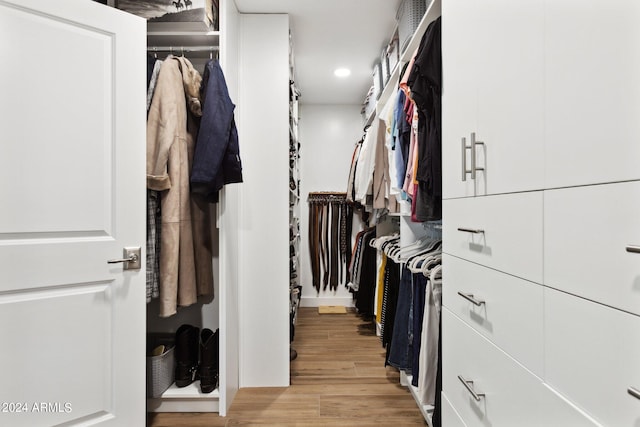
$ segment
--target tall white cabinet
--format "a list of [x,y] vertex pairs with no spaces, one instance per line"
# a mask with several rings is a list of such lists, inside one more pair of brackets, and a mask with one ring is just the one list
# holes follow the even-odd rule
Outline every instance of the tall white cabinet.
[[443,26],[443,246],[445,267],[443,282],[443,425],[477,426],[584,426],[597,425],[637,427],[640,423],[640,273],[640,178],[640,71],[640,4],[632,0],[570,2],[553,0],[499,1],[443,0]]
[[[160,399],[149,399],[148,410],[166,412],[218,412],[225,415],[239,387],[265,386],[285,386],[289,384],[289,242],[288,234],[289,182],[288,167],[289,103],[288,99],[289,77],[289,17],[285,14],[242,14],[233,0],[220,0],[220,59],[231,98],[236,105],[235,116],[239,135],[244,183],[225,186],[220,193],[220,200],[211,213],[216,218],[214,268],[219,273],[215,279],[215,299],[208,303],[195,305],[184,309],[180,317],[175,319],[152,319],[150,330],[175,330],[180,323],[190,323],[201,327],[220,328],[220,368],[219,389],[209,394],[200,393],[197,384],[184,388],[171,387]],[[167,321],[174,324],[167,328]]]

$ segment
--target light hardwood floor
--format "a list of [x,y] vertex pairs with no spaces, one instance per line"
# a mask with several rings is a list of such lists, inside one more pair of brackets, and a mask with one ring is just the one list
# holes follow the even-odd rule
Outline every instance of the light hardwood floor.
[[150,427],[206,426],[210,427],[253,426],[338,426],[342,427],[389,426],[422,426],[426,424],[414,400],[407,389],[399,385],[399,374],[397,370],[384,366],[385,353],[370,321],[365,321],[352,311],[346,314],[318,314],[317,308],[300,308],[293,347],[298,351],[298,358],[291,363],[291,386],[284,388],[247,388],[239,390],[226,417],[220,417],[216,414],[171,413],[150,414],[148,418]]

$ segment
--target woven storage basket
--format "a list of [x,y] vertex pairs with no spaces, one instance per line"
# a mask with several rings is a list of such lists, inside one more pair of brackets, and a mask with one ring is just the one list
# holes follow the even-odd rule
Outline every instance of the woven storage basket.
[[148,338],[148,350],[149,352],[158,345],[164,345],[167,349],[162,355],[156,356],[146,356],[147,397],[154,398],[160,397],[173,383],[175,379],[175,360],[173,339],[168,337],[164,335],[150,335]]
[[399,45],[401,53],[403,52],[410,40],[427,10],[427,6],[430,2],[430,0],[403,0],[397,12],[396,17],[398,24]]

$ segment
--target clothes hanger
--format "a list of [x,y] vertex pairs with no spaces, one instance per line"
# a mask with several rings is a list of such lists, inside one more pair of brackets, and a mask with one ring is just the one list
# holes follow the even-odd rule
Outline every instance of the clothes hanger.
[[426,277],[430,277],[432,268],[434,268],[438,265],[441,265],[442,260],[442,256],[440,253],[440,255],[429,261],[424,263],[421,268],[422,272]]

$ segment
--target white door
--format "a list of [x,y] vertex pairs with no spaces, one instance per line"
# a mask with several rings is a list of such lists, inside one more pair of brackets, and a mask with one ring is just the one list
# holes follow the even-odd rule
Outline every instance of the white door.
[[552,188],[640,179],[640,145],[637,140],[640,133],[640,53],[640,3],[636,0],[585,0],[578,3],[568,1],[546,0],[545,29],[546,44],[545,57],[545,100],[546,188]]
[[545,47],[544,28],[544,4],[542,0],[496,1],[482,2],[474,18],[478,24],[478,30],[473,36],[481,58],[468,70],[477,74],[478,88],[478,120],[477,139],[485,143],[477,147],[479,167],[483,167],[484,171],[478,173],[478,194],[495,194],[544,189],[544,51]]
[[145,225],[145,20],[87,0],[0,0],[0,130],[0,426],[96,425],[142,426],[145,420],[145,268],[123,271],[123,264],[107,264],[108,259],[122,258],[124,246],[141,246],[144,261]]
[[467,171],[471,169],[471,150],[463,147],[471,146],[470,135],[477,130],[478,99],[476,74],[473,70],[480,61],[479,52],[474,43],[476,21],[475,17],[485,2],[469,0],[447,0],[442,3],[442,56],[443,61],[442,126],[442,143],[443,171],[443,199],[476,196],[476,181],[480,181],[483,177],[479,172],[474,179]]
[[[544,5],[542,0],[501,1],[447,0],[442,4],[443,22],[442,46],[443,62],[443,162],[446,166],[443,170],[443,195],[444,199],[542,189],[544,172]],[[464,174],[463,170],[476,169],[475,178],[469,173]],[[484,143],[472,146],[473,137],[476,141]],[[475,169],[471,160],[475,156]],[[463,137],[467,148],[463,149]]]

